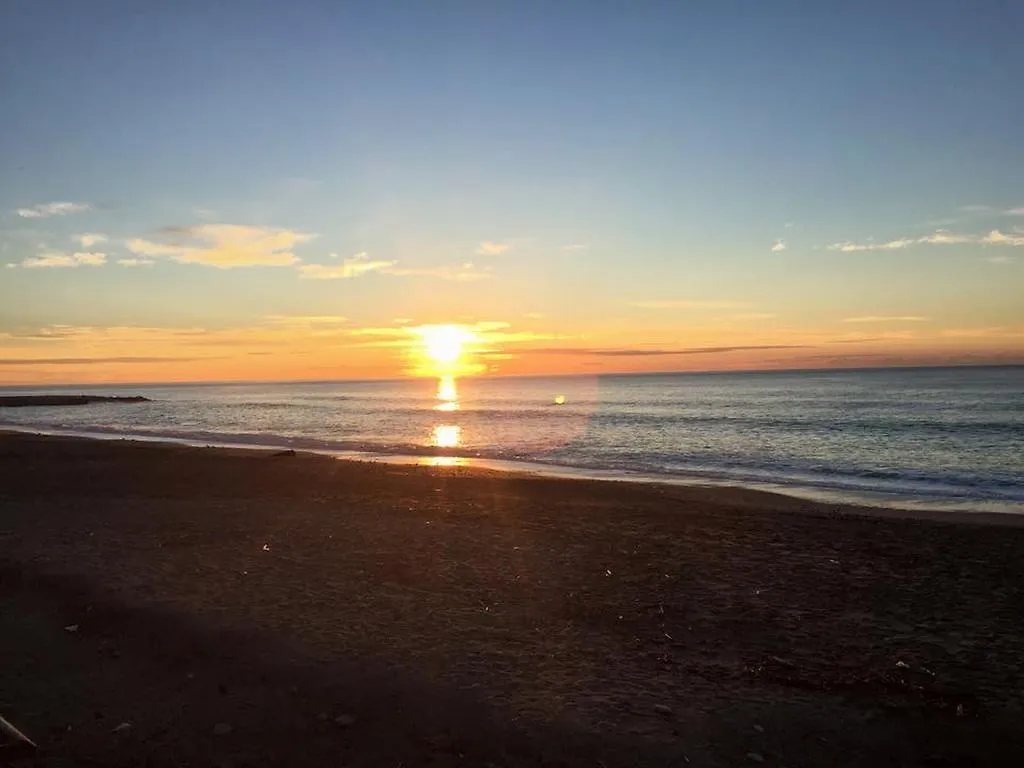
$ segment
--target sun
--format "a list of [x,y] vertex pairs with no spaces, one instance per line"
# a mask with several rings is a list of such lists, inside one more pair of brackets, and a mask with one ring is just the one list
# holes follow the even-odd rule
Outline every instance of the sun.
[[436,325],[434,326],[425,326],[419,329],[422,339],[426,356],[433,362],[439,366],[450,366],[458,362],[463,355],[465,345],[475,339],[474,334],[464,327],[456,325]]
[[[445,384],[446,378],[453,382],[457,377],[468,376],[481,372],[484,367],[477,359],[482,351],[482,339],[475,326],[459,324],[432,324],[404,328],[414,339],[405,349],[410,365],[407,371],[414,376],[436,377],[440,379],[441,390],[454,389]],[[442,396],[441,400],[454,400],[454,398]]]
[[424,344],[427,355],[436,363],[448,364],[457,362],[462,355],[464,344],[469,340],[467,331],[459,326],[449,325],[427,327],[423,329]]

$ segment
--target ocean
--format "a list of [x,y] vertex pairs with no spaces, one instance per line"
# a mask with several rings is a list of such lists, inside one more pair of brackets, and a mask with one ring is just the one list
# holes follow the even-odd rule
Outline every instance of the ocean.
[[142,394],[153,402],[63,407],[0,409],[0,428],[103,437],[128,437],[206,445],[238,445],[302,449],[370,460],[480,466],[566,476],[741,486],[818,499],[907,508],[1024,513],[1024,366],[822,371],[619,375],[442,380],[358,381],[100,386],[0,390],[0,394],[73,392],[111,395]]

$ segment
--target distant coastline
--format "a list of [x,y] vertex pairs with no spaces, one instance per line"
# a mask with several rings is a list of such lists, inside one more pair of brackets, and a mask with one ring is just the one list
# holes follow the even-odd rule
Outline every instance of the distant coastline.
[[99,403],[121,403],[126,404],[144,402],[150,402],[149,398],[141,396],[110,396],[88,395],[21,395],[17,396],[0,396],[0,407],[16,408],[21,407],[58,407],[75,406]]

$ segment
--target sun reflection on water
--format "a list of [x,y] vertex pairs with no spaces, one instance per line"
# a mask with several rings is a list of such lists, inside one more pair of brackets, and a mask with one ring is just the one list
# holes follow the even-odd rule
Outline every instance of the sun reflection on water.
[[435,467],[456,467],[468,465],[468,461],[464,457],[446,456],[431,456],[427,457],[422,457],[419,462],[421,465]]
[[435,410],[442,411],[454,411],[459,409],[458,395],[454,376],[448,375],[439,377],[436,398],[439,402],[434,406]]
[[432,446],[440,448],[455,448],[461,446],[461,428],[456,425],[438,425],[434,427],[432,435]]

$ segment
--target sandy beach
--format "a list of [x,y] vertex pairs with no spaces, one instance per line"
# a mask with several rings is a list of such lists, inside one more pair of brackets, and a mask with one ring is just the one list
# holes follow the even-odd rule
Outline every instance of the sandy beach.
[[943,766],[1023,764],[1024,532],[1017,517],[908,515],[828,506],[750,491],[545,479],[453,468],[377,465],[313,456],[6,434],[0,444],[0,712],[39,744],[28,765],[694,766]]

